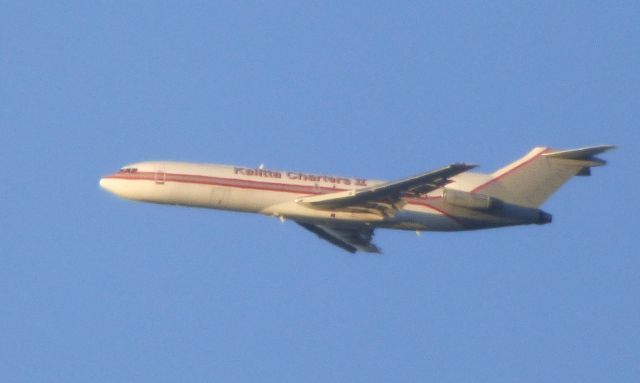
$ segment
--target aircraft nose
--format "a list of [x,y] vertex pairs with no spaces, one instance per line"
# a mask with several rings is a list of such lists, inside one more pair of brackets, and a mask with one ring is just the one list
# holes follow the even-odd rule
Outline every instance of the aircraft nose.
[[113,180],[111,180],[106,177],[102,177],[99,182],[100,187],[110,192],[113,192]]

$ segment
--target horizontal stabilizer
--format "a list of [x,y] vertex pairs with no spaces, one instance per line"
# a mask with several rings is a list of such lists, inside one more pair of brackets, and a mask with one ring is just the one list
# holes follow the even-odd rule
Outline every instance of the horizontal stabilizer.
[[586,167],[602,166],[607,162],[594,156],[596,155],[615,148],[613,145],[601,145],[599,146],[587,147],[578,149],[549,152],[541,155],[547,158],[552,158],[562,160],[566,165],[570,165]]

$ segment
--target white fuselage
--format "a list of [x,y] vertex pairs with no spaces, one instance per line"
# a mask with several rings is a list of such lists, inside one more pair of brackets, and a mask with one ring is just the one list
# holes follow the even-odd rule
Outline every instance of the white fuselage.
[[[140,201],[256,213],[312,223],[326,223],[350,225],[366,225],[408,230],[443,231],[466,230],[509,225],[533,223],[539,218],[532,212],[510,211],[506,214],[495,214],[452,206],[443,201],[443,187],[427,194],[404,199],[402,208],[392,216],[386,216],[370,211],[348,211],[315,209],[295,202],[297,198],[362,188],[383,183],[382,181],[322,175],[293,171],[282,171],[236,166],[174,162],[141,162],[124,167],[117,173],[103,177],[99,182],[102,187],[123,198]],[[489,181],[490,175],[466,173],[452,178],[453,182],[447,188],[469,191]]]

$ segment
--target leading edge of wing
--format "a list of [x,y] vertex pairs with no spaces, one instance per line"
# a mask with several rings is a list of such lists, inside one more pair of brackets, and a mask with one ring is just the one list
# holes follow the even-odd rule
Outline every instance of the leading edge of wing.
[[326,194],[315,196],[299,198],[296,202],[314,207],[323,208],[336,208],[359,204],[367,202],[374,202],[385,198],[398,199],[401,193],[410,192],[414,192],[427,193],[445,185],[449,182],[449,178],[469,170],[476,167],[478,165],[461,163],[455,163],[443,168],[402,179],[359,189]]

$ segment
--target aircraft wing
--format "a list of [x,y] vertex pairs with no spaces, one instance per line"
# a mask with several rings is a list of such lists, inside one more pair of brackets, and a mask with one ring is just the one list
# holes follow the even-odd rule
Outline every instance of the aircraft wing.
[[346,208],[365,205],[380,202],[390,204],[392,208],[395,208],[394,203],[399,201],[402,194],[419,193],[427,193],[443,186],[450,182],[449,178],[474,168],[476,165],[459,163],[450,165],[440,169],[399,180],[386,183],[358,189],[307,197],[303,197],[296,200],[296,202],[310,207],[324,209]]
[[319,225],[295,221],[300,225],[306,229],[316,234],[321,238],[351,253],[355,253],[357,251],[361,251],[371,253],[380,253],[379,248],[371,242],[372,240],[374,229],[366,226],[349,228],[345,227],[339,227],[328,225]]

